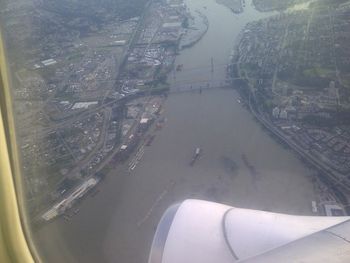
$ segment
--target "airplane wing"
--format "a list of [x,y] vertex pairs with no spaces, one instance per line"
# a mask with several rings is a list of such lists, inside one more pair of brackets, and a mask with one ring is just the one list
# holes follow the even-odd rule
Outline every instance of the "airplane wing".
[[153,242],[148,263],[195,263],[272,262],[350,262],[350,217],[331,217],[297,216],[246,209],[232,207],[216,203],[198,200],[187,200],[182,203],[170,207],[163,216],[158,226]]

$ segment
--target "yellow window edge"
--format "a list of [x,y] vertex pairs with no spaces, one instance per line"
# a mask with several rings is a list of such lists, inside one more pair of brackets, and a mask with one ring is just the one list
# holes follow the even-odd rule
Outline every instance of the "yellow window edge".
[[12,110],[12,105],[10,87],[10,80],[8,72],[3,39],[1,30],[0,33],[0,123],[0,262],[8,263],[23,263],[40,262],[38,255],[33,245],[27,219],[24,212],[25,210],[22,180],[20,177],[19,155],[18,155],[14,121]]

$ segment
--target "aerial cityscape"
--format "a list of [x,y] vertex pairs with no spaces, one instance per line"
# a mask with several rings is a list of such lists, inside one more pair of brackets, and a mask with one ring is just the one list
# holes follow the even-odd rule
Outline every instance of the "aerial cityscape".
[[[46,242],[52,233],[60,232],[77,251],[75,256],[86,263],[102,256],[109,262],[117,256],[124,262],[144,262],[156,226],[163,211],[171,204],[187,198],[205,199],[262,210],[311,215],[349,215],[350,185],[350,1],[346,0],[105,0],[71,1],[35,0],[0,0],[2,28],[8,50],[9,69],[12,76],[12,93],[29,217],[40,242]],[[81,235],[88,241],[85,248],[73,237]],[[43,253],[50,258],[53,241]],[[96,232],[96,237],[94,241],[88,238]],[[131,255],[136,248],[139,252]]]
[[[48,201],[60,201],[43,218],[47,220],[69,208],[75,200],[96,184],[108,169],[109,162],[127,158],[139,144],[149,125],[156,120],[160,126],[162,121],[157,118],[161,109],[161,105],[169,88],[166,82],[166,76],[173,66],[180,42],[184,46],[191,45],[198,37],[196,32],[179,41],[189,23],[194,23],[194,19],[204,19],[200,17],[193,17],[187,12],[181,0],[167,3],[156,1],[149,4],[146,11],[142,15],[125,19],[117,17],[104,23],[99,30],[87,25],[82,28],[82,21],[67,21],[73,29],[67,32],[60,24],[50,12],[55,6],[43,3],[40,7],[44,11],[35,16],[36,11],[31,10],[34,14],[33,20],[54,20],[45,26],[48,32],[41,32],[42,28],[30,28],[31,35],[27,38],[42,39],[34,49],[29,49],[24,38],[26,29],[22,23],[13,25],[10,31],[17,33],[8,37],[13,37],[26,58],[25,67],[15,72],[19,87],[14,90],[14,99],[25,102],[15,108],[18,112],[19,134],[22,140],[23,166],[30,192],[29,196],[33,201],[33,211],[42,209],[38,204],[46,205]],[[16,10],[15,14],[19,15],[16,4],[12,2],[3,13],[10,16],[12,8]],[[87,35],[86,30],[91,30],[97,33]],[[34,130],[30,128],[34,121],[37,125]],[[23,12],[27,12],[27,7],[20,6]],[[12,15],[8,23],[17,18]],[[82,39],[79,34],[86,34]],[[22,57],[17,59],[22,63]]]
[[249,80],[241,90],[245,95],[251,110],[266,127],[303,157],[323,172],[330,185],[336,186],[339,197],[346,203],[349,192],[349,155],[350,149],[349,138],[349,101],[348,80],[350,67],[348,44],[348,3],[337,4],[337,8],[329,9],[326,1],[313,1],[308,9],[297,12],[287,12],[271,18],[248,24],[238,46],[237,51],[231,65],[231,73],[234,78]]

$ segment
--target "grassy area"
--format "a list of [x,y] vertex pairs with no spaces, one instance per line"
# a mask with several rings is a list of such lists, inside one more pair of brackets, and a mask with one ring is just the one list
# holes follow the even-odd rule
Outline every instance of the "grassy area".
[[154,92],[160,92],[164,91],[164,92],[169,90],[170,89],[170,85],[167,83],[159,83],[159,84],[152,88],[151,91]]
[[158,83],[158,84],[141,86],[140,91],[145,93],[149,92],[153,94],[158,93],[156,94],[169,91],[170,87],[171,86],[167,83]]
[[254,5],[259,9],[262,10],[284,10],[286,9],[302,3],[308,2],[311,0],[253,0]]
[[49,79],[53,78],[55,75],[55,73],[57,65],[53,65],[49,66],[43,67],[37,70],[42,78],[46,80]]
[[314,78],[314,77],[327,78],[333,78],[337,75],[334,73],[336,73],[334,69],[325,68],[317,67],[313,67],[315,68],[311,68],[306,70],[305,69],[303,73],[305,77],[309,77]]
[[311,7],[324,8],[324,7],[327,8],[333,7],[333,8],[337,7],[341,5],[344,5],[349,4],[350,1],[348,0],[318,0],[311,4],[313,6]]
[[68,61],[74,62],[80,60],[82,57],[83,59],[83,54],[79,51],[74,53],[73,53],[70,55],[69,55],[67,59],[68,59]]

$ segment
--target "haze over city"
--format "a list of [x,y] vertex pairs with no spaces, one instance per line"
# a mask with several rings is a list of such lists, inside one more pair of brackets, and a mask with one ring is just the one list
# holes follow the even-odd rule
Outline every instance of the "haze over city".
[[44,258],[49,262],[100,262],[146,262],[156,227],[163,213],[169,206],[189,198],[208,200],[232,206],[301,215],[347,215],[350,195],[350,45],[350,1],[341,0],[114,0],[55,1],[51,0],[0,0],[0,16],[7,47],[12,81],[12,93],[28,212],[35,237]]

